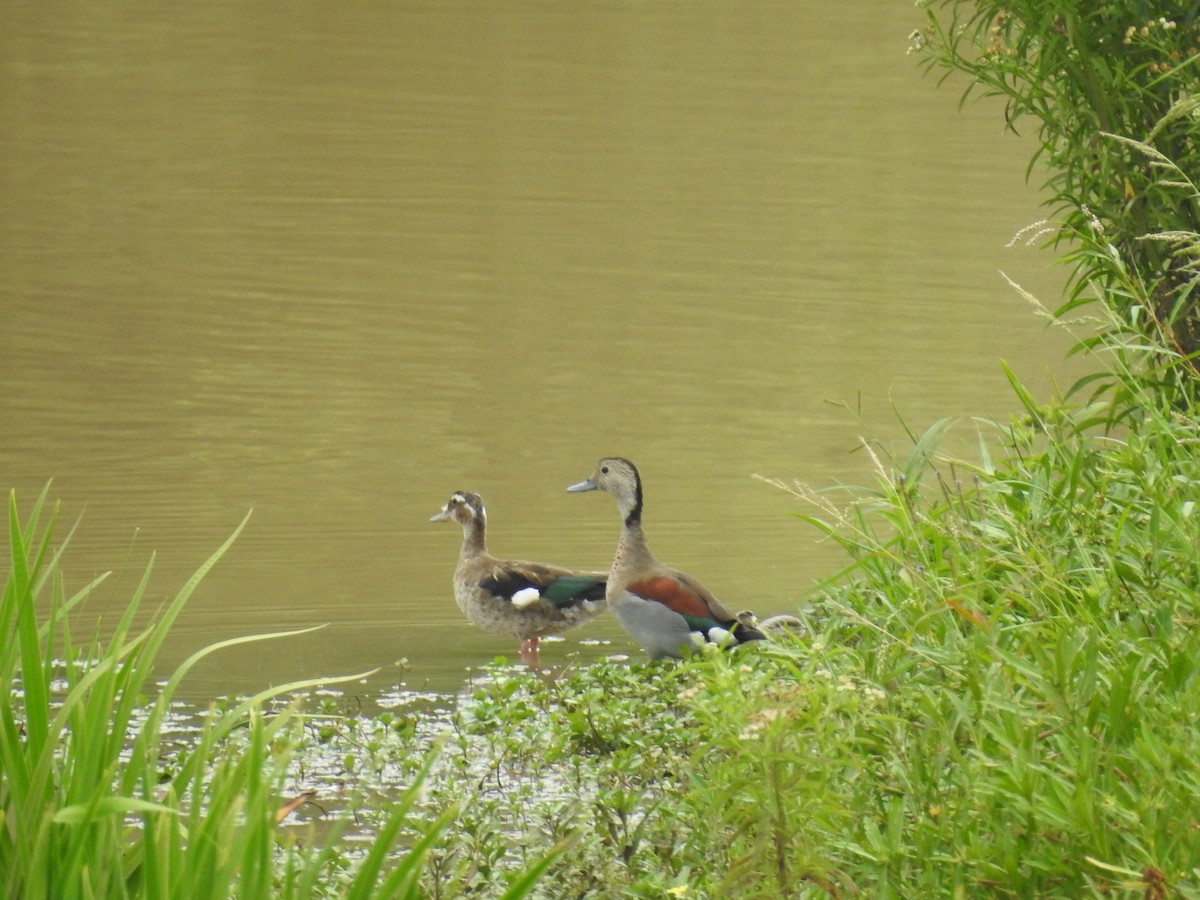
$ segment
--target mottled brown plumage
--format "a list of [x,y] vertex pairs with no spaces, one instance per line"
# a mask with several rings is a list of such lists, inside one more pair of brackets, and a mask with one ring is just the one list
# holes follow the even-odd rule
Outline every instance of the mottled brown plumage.
[[486,548],[486,512],[480,495],[467,491],[456,491],[442,510],[431,521],[455,520],[463,529],[463,542],[453,579],[454,598],[469,622],[488,632],[511,635],[521,640],[521,659],[529,665],[537,665],[539,637],[559,633],[588,621],[605,609],[605,588],[607,573],[577,570],[539,562],[497,559]]

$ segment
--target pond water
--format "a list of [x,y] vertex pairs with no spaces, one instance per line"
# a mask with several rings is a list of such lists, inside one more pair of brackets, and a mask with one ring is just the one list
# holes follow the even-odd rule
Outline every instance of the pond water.
[[[73,4],[50,15],[36,5],[8,7],[0,25],[0,412],[0,473],[26,509],[49,478],[65,525],[83,517],[65,565],[68,588],[117,569],[81,615],[81,631],[123,606],[153,552],[152,601],[163,601],[253,509],[246,531],[193,597],[164,653],[168,667],[206,643],[235,635],[328,624],[311,635],[224,651],[200,668],[188,687],[196,696],[381,667],[373,683],[451,690],[471,667],[516,650],[516,642],[467,629],[449,595],[458,529],[428,522],[454,489],[477,489],[488,503],[494,553],[607,568],[620,524],[610,497],[565,494],[604,454],[628,455],[643,469],[648,537],[659,557],[696,574],[733,608],[791,611],[842,556],[794,517],[797,501],[752,476],[798,477],[817,487],[873,482],[863,434],[904,453],[904,425],[919,431],[946,415],[1007,416],[1016,406],[999,364],[1006,359],[1038,395],[1068,375],[1066,335],[1048,328],[1000,276],[1002,270],[1052,303],[1062,278],[1047,252],[1007,243],[1041,212],[1023,173],[1032,145],[1003,132],[999,103],[958,105],[961,82],[938,88],[905,51],[920,14],[909,4],[768,3],[763,5],[501,2],[478,6],[438,3],[273,6],[194,4],[148,12]],[[637,651],[608,617],[543,648],[544,663]]]

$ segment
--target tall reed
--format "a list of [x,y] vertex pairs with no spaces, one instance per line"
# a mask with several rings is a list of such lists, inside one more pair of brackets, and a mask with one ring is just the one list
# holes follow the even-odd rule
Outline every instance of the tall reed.
[[150,581],[151,562],[107,638],[76,642],[69,615],[103,581],[103,577],[68,595],[58,565],[70,537],[55,547],[52,538],[56,515],[43,491],[22,523],[14,493],[8,503],[10,569],[0,605],[0,676],[10,689],[0,709],[0,891],[12,898],[273,897],[417,897],[423,860],[454,812],[417,825],[424,835],[403,854],[395,850],[428,764],[389,816],[360,864],[347,875],[332,833],[323,843],[281,839],[278,821],[284,802],[284,784],[301,715],[294,705],[265,714],[264,702],[313,685],[355,679],[361,675],[286,684],[204,714],[198,735],[168,759],[161,734],[180,683],[197,661],[219,650],[296,633],[269,634],[220,642],[191,655],[157,690],[152,680],[157,653],[196,586],[242,531],[245,520],[144,628],[134,629]]

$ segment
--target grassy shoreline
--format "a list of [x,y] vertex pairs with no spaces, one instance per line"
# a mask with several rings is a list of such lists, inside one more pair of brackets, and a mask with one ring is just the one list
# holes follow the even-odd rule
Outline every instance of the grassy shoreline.
[[[157,690],[148,679],[161,639],[225,544],[144,631],[131,633],[145,579],[110,642],[74,644],[68,614],[93,586],[68,597],[55,568],[70,542],[53,543],[43,494],[25,524],[10,498],[11,570],[0,613],[7,634],[0,669],[20,689],[0,711],[0,867],[9,896],[152,896],[172,885],[178,896],[597,896],[1187,896],[1200,893],[1200,638],[1200,520],[1192,487],[1200,480],[1200,422],[1147,392],[1127,366],[1113,373],[1124,386],[1083,407],[1038,405],[1012,376],[1022,415],[994,429],[974,460],[941,458],[936,443],[952,422],[915,437],[907,459],[876,459],[876,486],[837,494],[784,483],[803,506],[796,513],[843,544],[849,565],[804,602],[801,636],[681,663],[598,662],[544,674],[500,664],[486,668],[450,705],[398,695],[391,711],[364,717],[354,699],[308,682],[205,709],[183,740],[165,730],[175,689],[201,651]],[[1136,429],[1097,429],[1111,403],[1141,396]],[[49,596],[49,617],[32,615]]]

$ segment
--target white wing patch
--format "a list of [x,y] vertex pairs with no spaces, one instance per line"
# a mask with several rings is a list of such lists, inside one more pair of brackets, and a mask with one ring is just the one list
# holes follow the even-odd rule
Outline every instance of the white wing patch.
[[728,630],[719,626],[713,626],[705,632],[699,631],[689,631],[689,639],[697,646],[703,648],[710,644],[723,648],[737,644],[739,640]]
[[536,587],[530,586],[516,592],[511,596],[511,602],[514,608],[519,609],[524,609],[536,603],[541,597],[540,591]]
[[732,633],[726,629],[718,626],[709,629],[707,633],[708,639],[720,647],[725,647],[738,642]]

